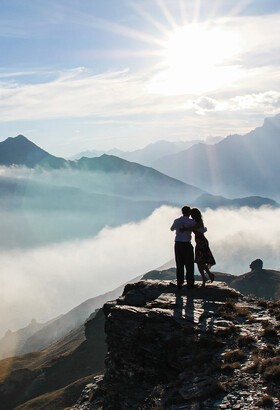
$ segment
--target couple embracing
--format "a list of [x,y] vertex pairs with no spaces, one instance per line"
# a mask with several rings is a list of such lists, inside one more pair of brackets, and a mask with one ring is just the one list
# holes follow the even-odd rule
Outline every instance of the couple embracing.
[[[184,281],[184,267],[186,270],[186,274],[187,288],[190,289],[196,287],[194,283],[194,263],[195,261],[202,277],[203,287],[207,280],[206,273],[211,281],[211,283],[214,279],[214,274],[208,269],[216,263],[209,246],[208,241],[204,234],[208,230],[204,226],[202,216],[200,210],[197,208],[191,208],[185,205],[182,209],[182,217],[176,218],[171,227],[171,231],[176,231],[175,242],[175,254],[177,281],[178,290],[182,288]],[[195,258],[192,244],[191,243],[191,233],[194,232],[196,245],[195,250]]]

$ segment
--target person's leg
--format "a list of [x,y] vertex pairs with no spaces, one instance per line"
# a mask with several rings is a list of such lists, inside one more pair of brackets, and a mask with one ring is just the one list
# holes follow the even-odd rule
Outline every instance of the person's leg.
[[210,271],[207,265],[208,264],[204,264],[203,268],[204,270],[208,275],[212,283],[214,281],[215,277],[215,275],[211,272]]
[[188,242],[187,244],[186,242],[185,264],[186,268],[186,278],[188,287],[192,287],[194,284],[194,253],[192,244]]
[[205,264],[197,263],[197,266],[200,273],[202,277],[203,285],[204,286],[207,280],[205,273]]
[[182,243],[178,242],[175,242],[175,256],[176,266],[177,286],[179,287],[183,285],[184,281],[184,262],[182,248]]

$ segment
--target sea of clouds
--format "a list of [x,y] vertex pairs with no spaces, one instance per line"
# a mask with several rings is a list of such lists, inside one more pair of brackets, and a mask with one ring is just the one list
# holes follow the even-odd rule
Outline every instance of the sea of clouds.
[[[98,235],[90,239],[76,240],[34,248],[8,250],[0,247],[0,338],[7,329],[15,330],[28,324],[32,318],[36,318],[40,323],[66,312],[89,298],[105,293],[134,278],[158,267],[173,259],[173,249],[174,233],[169,230],[174,219],[180,215],[180,209],[166,206],[154,210],[152,215],[138,223],[132,223],[114,228],[105,227]],[[258,257],[264,261],[264,268],[269,269],[280,270],[280,226],[277,222],[280,217],[280,210],[263,207],[258,210],[244,208],[237,210],[229,209],[207,210],[204,214],[204,220],[208,230],[206,234],[217,263],[213,270],[235,274],[241,274],[249,271],[249,263]]]

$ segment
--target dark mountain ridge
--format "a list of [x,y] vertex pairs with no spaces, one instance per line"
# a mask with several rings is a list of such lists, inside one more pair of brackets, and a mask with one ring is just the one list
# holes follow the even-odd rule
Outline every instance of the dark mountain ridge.
[[[0,143],[0,165],[9,166],[13,165],[24,166],[28,168],[36,168],[38,177],[40,170],[54,171],[52,178],[54,184],[64,184],[79,187],[87,182],[87,190],[91,189],[91,192],[109,194],[116,194],[128,197],[133,196],[136,198],[166,200],[171,197],[175,203],[183,197],[189,198],[189,202],[204,192],[193,186],[165,175],[155,169],[122,159],[115,156],[105,154],[100,157],[92,158],[88,158],[84,157],[75,161],[70,161],[52,156],[22,136],[10,138]],[[88,178],[78,178],[80,172],[86,173]],[[65,171],[61,174],[55,171]]]
[[220,207],[233,208],[249,207],[252,208],[259,208],[263,206],[268,206],[272,208],[278,208],[280,207],[279,203],[269,198],[262,197],[258,196],[252,196],[248,197],[231,199],[218,195],[213,195],[205,193],[196,199],[192,205],[192,206],[197,207],[203,210],[207,208],[213,209],[222,208]]
[[67,161],[62,158],[59,158],[51,155],[47,152],[39,147],[35,144],[22,135],[19,135],[13,138],[11,136],[4,141],[0,143],[0,165],[10,166],[13,165],[24,165],[27,167],[32,168],[39,164],[42,166],[49,166],[56,169],[66,165]]
[[26,326],[16,331],[7,330],[5,334],[0,340],[0,359],[10,356],[15,356],[21,353],[21,347],[29,337],[39,331],[44,327],[45,327],[51,322],[56,320],[57,318],[49,321],[45,323],[37,323],[36,319],[32,319],[30,323]]

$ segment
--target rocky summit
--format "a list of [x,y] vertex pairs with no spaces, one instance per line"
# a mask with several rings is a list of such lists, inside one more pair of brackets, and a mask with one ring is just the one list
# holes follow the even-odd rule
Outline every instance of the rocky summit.
[[105,325],[108,349],[105,373],[94,377],[91,383],[86,386],[73,409],[112,409],[116,410],[157,409],[237,409],[280,408],[279,393],[280,366],[279,329],[280,303],[254,299],[244,295],[221,282],[215,282],[204,287],[200,286],[190,290],[185,287],[179,291],[174,282],[155,280],[143,280],[137,283],[127,285],[122,296],[116,300],[105,304],[103,310],[106,318]]

